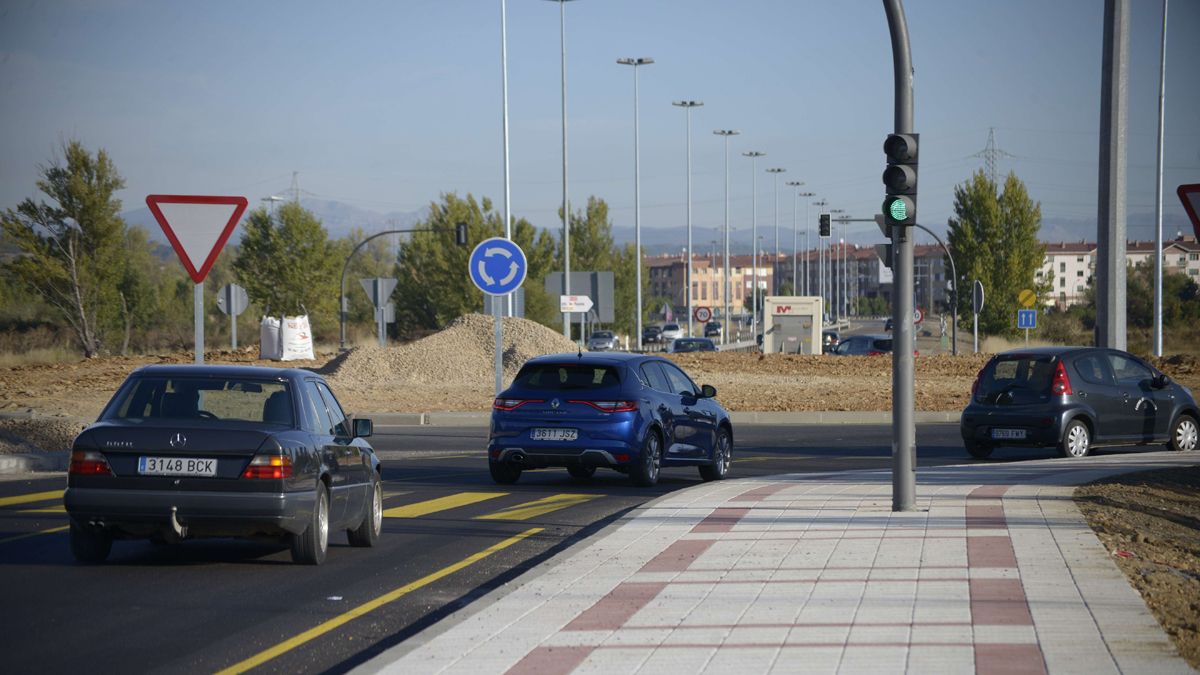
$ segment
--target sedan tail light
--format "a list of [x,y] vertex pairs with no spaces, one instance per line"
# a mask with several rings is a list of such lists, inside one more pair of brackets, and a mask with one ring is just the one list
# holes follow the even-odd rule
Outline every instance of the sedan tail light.
[[280,479],[292,477],[293,472],[293,465],[291,457],[286,455],[256,455],[251,461],[242,475],[245,479]]
[[101,475],[112,476],[113,473],[109,464],[103,454],[97,451],[90,451],[74,450],[71,455],[68,473],[74,475]]
[[1065,369],[1063,361],[1059,360],[1056,365],[1051,387],[1053,395],[1072,395],[1073,393],[1070,381]]
[[501,398],[497,397],[494,401],[493,408],[497,410],[508,411],[514,410],[528,403],[540,403],[545,401],[542,399],[531,399]]
[[583,404],[594,408],[602,412],[611,413],[636,411],[638,407],[637,401],[629,400],[616,400],[600,401],[578,400],[568,400],[567,402],[573,404]]

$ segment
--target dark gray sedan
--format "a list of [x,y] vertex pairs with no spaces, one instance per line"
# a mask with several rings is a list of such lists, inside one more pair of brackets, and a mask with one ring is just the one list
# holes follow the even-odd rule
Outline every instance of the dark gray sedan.
[[348,419],[324,378],[306,370],[202,365],[194,366],[147,366],[131,373],[95,422],[74,440],[64,500],[70,519],[70,544],[73,555],[81,562],[100,563],[109,556],[113,539],[144,538],[171,543],[193,537],[272,537],[288,541],[294,562],[319,565],[325,559],[330,531],[345,530],[352,546],[372,547],[380,536],[382,521],[381,463],[366,438],[373,433],[370,419]]
[[1057,447],[1064,457],[1075,458],[1086,456],[1093,447],[1161,443],[1176,451],[1197,450],[1200,412],[1191,392],[1134,355],[1119,350],[1084,347],[1051,347],[1015,350],[994,356],[979,373],[972,389],[971,400],[961,416],[961,433],[966,449],[975,458],[986,458],[1000,445]]

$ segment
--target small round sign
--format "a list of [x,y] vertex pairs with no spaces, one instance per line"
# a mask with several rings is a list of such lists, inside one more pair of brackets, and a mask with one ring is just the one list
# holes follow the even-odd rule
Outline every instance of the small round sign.
[[712,312],[710,308],[701,306],[702,307],[696,307],[693,312],[695,320],[701,322],[708,322],[712,317]]
[[913,319],[914,324],[922,324],[924,317],[924,311],[920,308],[914,308]]
[[1018,300],[1021,305],[1027,308],[1031,308],[1036,304],[1037,298],[1036,293],[1030,289],[1024,289],[1019,293]]

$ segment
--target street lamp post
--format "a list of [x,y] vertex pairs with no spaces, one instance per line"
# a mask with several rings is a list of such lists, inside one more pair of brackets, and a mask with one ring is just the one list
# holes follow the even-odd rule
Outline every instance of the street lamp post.
[[643,312],[642,293],[642,252],[640,218],[640,163],[638,109],[638,66],[653,64],[654,59],[646,57],[638,58],[622,58],[617,60],[617,64],[633,66],[634,78],[634,145],[635,167],[635,223],[636,283],[635,318],[636,345],[639,352],[643,347],[642,339],[643,335],[642,316]]
[[693,265],[691,190],[691,108],[702,106],[702,101],[682,100],[671,103],[675,106],[684,108],[686,112],[686,163],[687,167],[686,192],[686,214],[687,236],[685,284],[687,301],[687,313],[688,337],[693,336]]
[[774,243],[775,245],[774,258],[772,266],[772,290],[776,293],[778,293],[779,284],[777,270],[778,270],[780,253],[779,226],[778,178],[780,174],[787,171],[783,168],[769,168],[765,170],[773,175],[774,189]]
[[[835,244],[831,225],[830,248],[830,262],[829,266],[830,286],[830,303],[833,309],[833,316],[836,321],[840,321],[842,316],[839,299],[840,294],[840,283],[839,278],[842,271],[842,264],[838,257],[837,248]],[[830,209],[831,218],[834,214],[841,214],[845,213],[844,209]]]
[[[572,0],[548,0],[560,4],[560,36],[561,86],[562,152],[563,193],[562,197],[563,245],[563,295],[570,295],[570,290],[569,201],[568,196],[568,144],[566,66],[565,31],[565,3]],[[565,337],[571,338],[570,313],[563,313],[563,333]]]
[[724,224],[724,255],[723,259],[724,277],[724,310],[725,326],[722,336],[722,343],[728,343],[732,327],[730,316],[730,304],[731,288],[729,254],[730,232],[729,209],[729,140],[731,136],[737,135],[741,132],[734,130],[716,130],[712,133],[724,137],[725,155],[725,201]]
[[[800,197],[810,197],[815,195],[811,192],[802,192],[798,191],[794,194],[793,205],[793,255],[792,253],[793,273],[792,282],[794,295],[801,295],[801,290],[799,279],[798,231],[798,222],[797,217],[798,213],[797,202]],[[789,181],[785,184],[789,186],[799,188],[806,184],[802,181]],[[807,206],[806,208],[806,223],[807,221]]]
[[757,301],[758,283],[758,266],[757,199],[756,181],[757,175],[756,164],[757,158],[765,156],[766,153],[758,151],[748,151],[741,153],[745,156],[751,158],[752,164],[752,295],[751,314],[752,340],[757,334],[757,317],[758,305]]

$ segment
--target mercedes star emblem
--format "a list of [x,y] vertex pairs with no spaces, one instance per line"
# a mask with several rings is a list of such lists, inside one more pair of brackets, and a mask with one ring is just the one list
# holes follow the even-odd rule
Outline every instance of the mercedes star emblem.
[[177,432],[169,438],[169,445],[173,448],[181,448],[186,446],[187,438],[181,433]]

